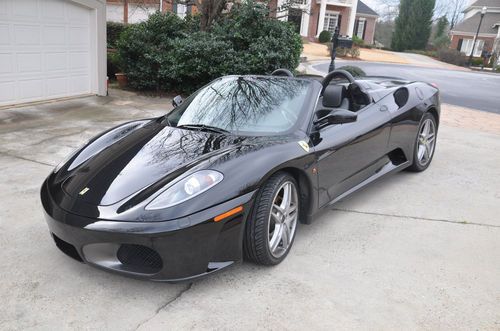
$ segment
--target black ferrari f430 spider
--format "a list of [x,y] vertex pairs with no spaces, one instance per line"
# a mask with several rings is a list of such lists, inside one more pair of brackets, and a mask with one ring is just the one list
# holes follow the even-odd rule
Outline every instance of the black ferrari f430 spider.
[[405,169],[422,172],[430,165],[435,150],[440,111],[439,90],[430,84],[383,77],[366,77],[355,79],[347,71],[334,71],[322,79],[315,77],[295,77],[281,69],[274,76],[224,76],[206,85],[183,101],[180,97],[174,99],[174,110],[165,116],[129,122],[111,129],[92,139],[55,168],[42,185],[41,198],[50,232],[56,244],[63,252],[77,260],[103,269],[138,278],[166,281],[186,280],[212,273],[245,258],[258,264],[275,265],[284,260],[293,245],[298,222],[310,224],[317,213],[357,190],[384,176]]

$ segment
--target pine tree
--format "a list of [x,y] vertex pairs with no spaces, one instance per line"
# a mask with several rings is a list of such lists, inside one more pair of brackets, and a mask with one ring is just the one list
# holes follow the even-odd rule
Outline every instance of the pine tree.
[[445,16],[443,16],[439,18],[437,23],[436,26],[436,32],[434,38],[437,39],[445,35],[446,29],[447,28],[449,23],[447,17]]
[[411,49],[425,49],[431,32],[432,21],[433,11],[434,13],[435,0],[400,0],[399,14],[396,20],[395,30],[391,45],[392,50],[401,51]]
[[401,0],[399,7],[399,14],[395,21],[395,29],[394,34],[392,38],[391,44],[391,48],[396,51],[403,51],[406,47],[405,43],[406,25],[409,19],[411,4],[412,0]]

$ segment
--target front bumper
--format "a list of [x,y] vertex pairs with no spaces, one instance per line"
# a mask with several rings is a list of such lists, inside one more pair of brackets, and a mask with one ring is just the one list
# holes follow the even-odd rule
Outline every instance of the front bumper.
[[[159,281],[182,281],[206,275],[228,266],[242,259],[242,244],[246,218],[251,208],[254,192],[251,192],[221,204],[183,218],[160,222],[123,222],[92,219],[69,213],[51,202],[50,208],[45,205],[49,199],[43,197],[46,221],[56,244],[64,253],[80,261],[96,267],[128,276]],[[213,222],[214,217],[240,205],[244,206],[243,211],[219,222]],[[42,189],[42,195],[48,193]]]

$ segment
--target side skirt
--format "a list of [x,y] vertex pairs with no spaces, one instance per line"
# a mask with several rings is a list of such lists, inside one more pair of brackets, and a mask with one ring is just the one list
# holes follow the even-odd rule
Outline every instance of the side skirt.
[[326,205],[330,206],[362,188],[381,178],[386,175],[402,170],[410,165],[409,161],[404,162],[396,165],[390,161],[382,167],[373,175],[357,185],[340,195]]

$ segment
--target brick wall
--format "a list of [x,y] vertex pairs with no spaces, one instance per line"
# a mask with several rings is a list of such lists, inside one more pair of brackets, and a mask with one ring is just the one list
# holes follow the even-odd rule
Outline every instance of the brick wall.
[[[458,35],[454,34],[451,38],[450,48],[452,49],[456,49],[458,48],[459,40],[462,39],[471,39],[475,38],[472,36]],[[483,37],[479,36],[477,40],[484,40],[484,49],[491,51],[495,38],[493,37]]]
[[[320,4],[317,4],[316,1],[312,1],[311,8],[311,14],[309,22],[308,36],[310,40],[315,40],[317,32],[320,7]],[[339,12],[342,16],[341,20],[340,33],[342,35],[346,35],[347,33],[349,22],[350,13],[350,9],[346,7],[339,7],[335,6],[327,5],[326,10],[331,11]],[[325,22],[321,22],[320,24],[321,28]]]

